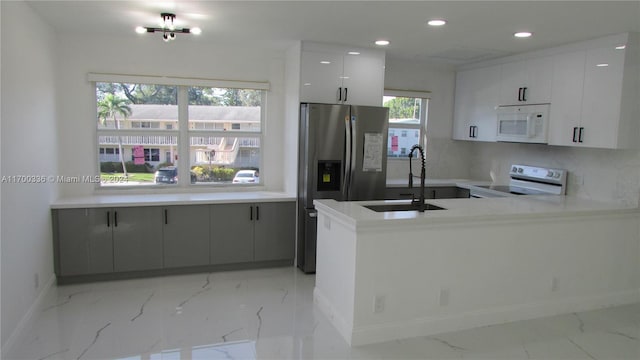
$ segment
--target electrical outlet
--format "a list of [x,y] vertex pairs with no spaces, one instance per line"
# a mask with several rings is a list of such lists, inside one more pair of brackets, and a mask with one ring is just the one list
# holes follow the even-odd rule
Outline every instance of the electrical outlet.
[[380,313],[384,311],[385,305],[385,296],[381,295],[379,295],[374,297],[373,310],[374,313]]
[[553,277],[551,283],[551,291],[554,292],[558,290],[558,286],[559,286],[558,282],[558,278],[557,277]]
[[34,276],[34,283],[35,289],[38,289],[39,287],[39,277],[38,273],[35,273]]
[[443,288],[441,288],[439,294],[439,305],[442,306],[447,306],[449,303],[449,289]]

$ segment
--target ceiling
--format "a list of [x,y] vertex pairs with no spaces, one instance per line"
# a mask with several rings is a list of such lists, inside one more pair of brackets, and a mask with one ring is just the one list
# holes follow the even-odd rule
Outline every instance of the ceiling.
[[[177,41],[195,42],[208,45],[241,45],[285,49],[298,40],[317,41],[361,47],[375,47],[374,40],[384,38],[392,43],[386,47],[388,57],[460,64],[549,47],[611,34],[631,31],[640,32],[640,1],[418,1],[153,1],[28,1],[34,10],[60,34],[71,32],[126,37],[146,36],[151,41],[162,41],[159,34],[137,34],[134,30],[136,26],[158,26],[161,11],[175,13],[178,27],[201,27],[202,35],[178,35]],[[439,28],[427,27],[426,21],[433,18],[445,18],[449,24]],[[533,37],[526,39],[515,38],[512,33],[523,30],[534,32]]]

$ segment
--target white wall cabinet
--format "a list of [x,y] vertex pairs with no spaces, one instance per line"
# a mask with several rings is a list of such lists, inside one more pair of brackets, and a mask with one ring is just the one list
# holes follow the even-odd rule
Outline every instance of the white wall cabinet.
[[[491,62],[485,67],[462,70],[457,73],[453,135],[453,139],[477,141],[495,141],[496,123],[495,106],[500,105],[551,103],[548,131],[548,145],[555,145],[615,149],[640,147],[640,100],[640,44],[638,33],[629,33],[610,36],[551,49],[529,59],[497,64]],[[483,129],[492,129],[487,134]]]
[[[357,105],[381,106],[384,89],[384,77],[385,55],[384,51],[365,49],[356,49],[331,45],[305,42],[302,47],[301,62],[300,91],[300,102],[339,103]],[[348,54],[355,51],[359,54]]]
[[640,105],[638,99],[638,89],[639,83],[638,62],[639,56],[637,35],[608,37],[583,50],[556,56],[551,105],[549,144],[584,147],[617,149],[638,147]]
[[499,105],[500,87],[499,81],[501,70],[500,64],[492,67],[466,70],[458,72],[456,78],[453,138],[459,140],[482,141],[495,141],[497,121],[495,108]]
[[501,65],[500,85],[500,105],[537,104],[551,102],[551,92],[553,72],[553,57],[549,57],[537,58],[507,63]]

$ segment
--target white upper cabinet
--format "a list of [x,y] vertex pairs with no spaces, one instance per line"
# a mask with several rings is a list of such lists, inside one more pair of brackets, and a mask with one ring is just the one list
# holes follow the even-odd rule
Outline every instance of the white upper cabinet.
[[300,102],[330,103],[341,103],[355,105],[381,106],[384,90],[384,77],[385,55],[384,51],[368,49],[358,49],[324,44],[304,42],[302,48],[300,86]]
[[502,65],[500,81],[500,105],[534,104],[549,103],[551,99],[551,86],[553,74],[553,61],[552,57],[543,57],[507,63]]
[[581,120],[585,61],[586,51],[576,51],[555,56],[553,65],[554,69],[554,75],[552,85],[552,94],[550,110],[550,118],[548,130],[548,143],[552,145],[571,145],[578,134],[574,134],[574,129],[578,129]]
[[502,68],[498,65],[484,68],[459,71],[456,76],[454,119],[453,138],[459,140],[482,141],[495,141],[497,123],[496,108],[499,104],[500,86],[499,80]]
[[611,149],[628,148],[637,148],[639,144],[640,103],[639,99],[640,75],[638,71],[639,54],[637,34],[622,34],[588,42],[585,50],[558,55],[554,64],[558,70],[554,76],[550,123],[549,144]]

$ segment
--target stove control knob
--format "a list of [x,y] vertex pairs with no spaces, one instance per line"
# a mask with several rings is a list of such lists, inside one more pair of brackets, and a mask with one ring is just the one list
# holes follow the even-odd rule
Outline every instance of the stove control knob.
[[517,173],[517,167],[514,166],[511,170],[511,172],[515,173],[516,171]]
[[548,171],[547,176],[548,177],[554,177],[555,173],[552,171]]
[[557,171],[554,175],[555,178],[560,178],[561,174],[558,172]]
[[518,168],[517,171],[518,173],[522,173],[523,172],[523,168]]

